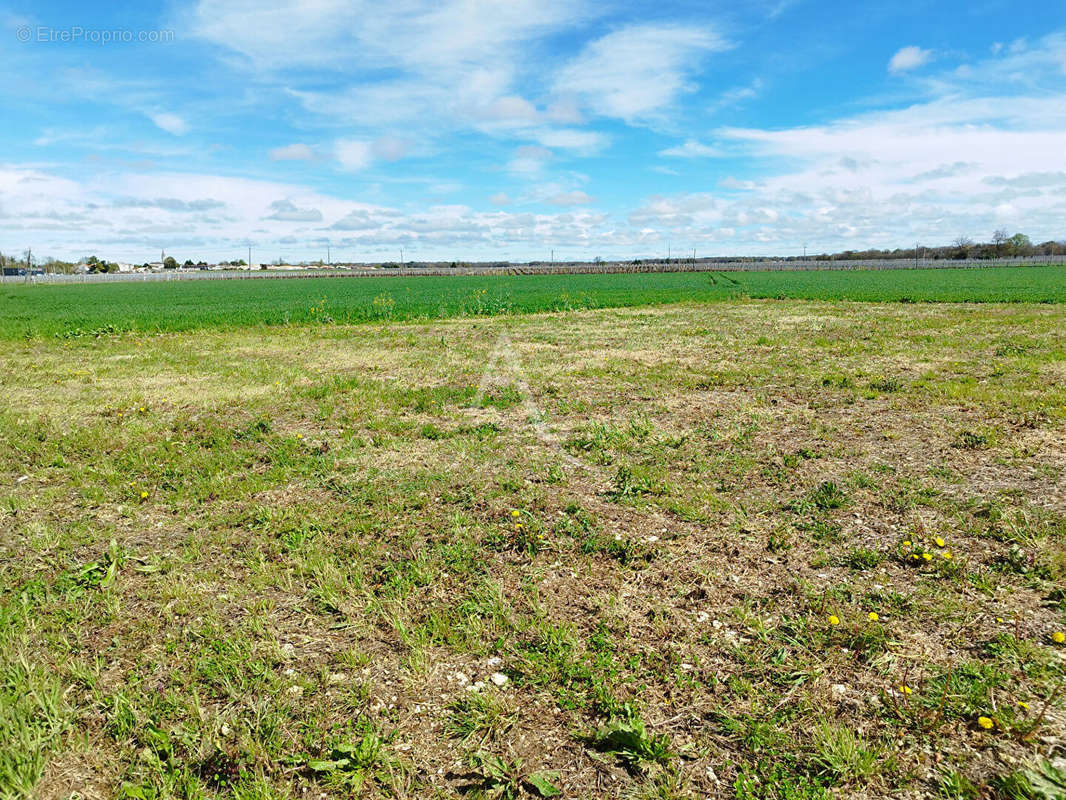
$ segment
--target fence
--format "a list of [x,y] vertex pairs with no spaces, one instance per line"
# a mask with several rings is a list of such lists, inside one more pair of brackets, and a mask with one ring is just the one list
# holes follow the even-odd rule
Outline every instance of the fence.
[[371,277],[479,275],[596,274],[682,272],[795,271],[822,270],[878,270],[983,268],[1009,266],[1066,265],[1066,255],[1051,255],[979,260],[890,259],[835,261],[801,260],[713,260],[709,259],[660,261],[546,264],[518,264],[489,267],[467,266],[460,267],[408,266],[397,268],[381,268],[365,267],[346,269],[314,268],[278,271],[218,270],[172,270],[156,272],[91,274],[52,274],[17,276],[0,276],[0,284],[51,284],[164,282],[179,280],[242,280]]

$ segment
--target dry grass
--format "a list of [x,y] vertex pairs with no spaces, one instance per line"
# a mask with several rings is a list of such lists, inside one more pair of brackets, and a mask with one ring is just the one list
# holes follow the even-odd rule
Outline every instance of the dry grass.
[[[452,796],[462,790],[529,798],[557,785],[567,797],[677,797],[974,796],[1011,791],[1001,777],[1062,750],[1064,653],[1051,634],[1065,629],[1066,312],[1055,306],[948,306],[787,302],[749,302],[359,327],[323,326],[12,344],[5,355],[0,448],[0,751],[0,795],[169,797]],[[501,331],[513,342],[523,374],[500,369],[482,398],[477,389]],[[521,377],[558,448],[538,436],[518,386]]]

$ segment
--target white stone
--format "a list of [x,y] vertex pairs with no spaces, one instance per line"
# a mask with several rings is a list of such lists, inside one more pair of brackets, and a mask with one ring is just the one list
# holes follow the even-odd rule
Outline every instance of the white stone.
[[498,687],[501,687],[507,683],[509,679],[506,675],[500,672],[494,672],[490,677],[491,682]]

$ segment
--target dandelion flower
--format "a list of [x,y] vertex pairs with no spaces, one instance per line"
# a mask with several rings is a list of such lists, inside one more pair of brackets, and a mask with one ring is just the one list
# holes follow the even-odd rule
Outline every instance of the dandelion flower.
[[932,554],[927,552],[922,554],[922,558],[927,561],[931,560],[932,558]]
[[139,412],[142,413],[146,413],[146,408],[142,406],[142,407],[139,408]]
[[1028,711],[1030,708],[1029,704],[1023,701],[1018,701],[1018,706],[1023,709],[1023,710]]
[[945,546],[945,541],[942,537],[938,536],[933,540],[937,546],[941,548]]
[[515,509],[511,511],[511,516],[516,518],[520,516],[520,512],[516,509]]
[[903,540],[903,546],[906,547],[910,547],[913,543],[909,540],[905,540],[904,542]]
[[143,500],[148,498],[148,492],[146,491],[141,491],[140,496],[141,499]]
[[979,716],[977,722],[980,727],[987,730],[994,728],[994,722],[991,718],[984,716]]
[[879,615],[875,612],[871,611],[868,615],[868,619],[872,622],[877,622],[879,619]]
[[1051,634],[1051,640],[1057,644],[1061,644],[1066,643],[1066,634],[1061,631],[1057,631]]
[[835,615],[831,615],[828,617],[828,621],[831,626],[835,626],[840,624],[840,619]]
[[515,529],[516,531],[520,531],[523,529],[523,525],[520,523],[516,523],[515,525]]
[[901,684],[899,688],[900,692],[905,695],[910,695],[914,692],[909,686],[905,684]]
[[911,560],[916,561],[920,560],[920,556],[916,554],[911,554]]
[[944,559],[951,560],[953,557],[952,553],[949,551],[943,551],[942,555]]

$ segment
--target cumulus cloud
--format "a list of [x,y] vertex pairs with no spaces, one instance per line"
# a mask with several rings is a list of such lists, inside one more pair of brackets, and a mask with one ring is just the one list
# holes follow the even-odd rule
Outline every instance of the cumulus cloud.
[[701,143],[695,140],[690,139],[679,145],[659,151],[659,156],[685,158],[702,158],[719,156],[723,154],[720,149]]
[[355,171],[363,170],[370,166],[373,160],[373,144],[367,141],[342,139],[335,142],[334,149],[335,158],[344,169]]
[[893,73],[900,73],[915,69],[928,63],[932,58],[933,50],[925,50],[917,46],[905,46],[897,51],[889,61],[888,70]]
[[507,165],[508,172],[518,176],[535,176],[542,172],[546,163],[553,158],[553,152],[546,148],[533,145],[525,145],[517,148],[514,156]]
[[188,126],[184,119],[178,115],[170,112],[151,113],[149,117],[154,124],[161,129],[169,133],[176,135],[182,135],[187,132]]
[[322,220],[323,216],[320,210],[316,208],[300,208],[288,200],[278,200],[270,203],[270,214],[261,219],[294,222],[317,222]]
[[573,129],[544,129],[534,133],[535,138],[546,148],[556,148],[564,150],[572,150],[583,155],[591,155],[605,148],[610,140],[606,135],[598,132]]
[[574,191],[558,193],[547,198],[547,202],[553,205],[564,206],[572,206],[590,204],[595,200],[585,192],[579,190]]
[[344,169],[351,171],[365,170],[378,160],[396,161],[406,156],[413,147],[412,141],[405,137],[389,135],[370,140],[339,139],[334,144],[334,156]]
[[276,161],[293,160],[310,160],[314,158],[314,153],[311,147],[305,144],[299,143],[292,144],[272,149],[269,154],[271,159]]

